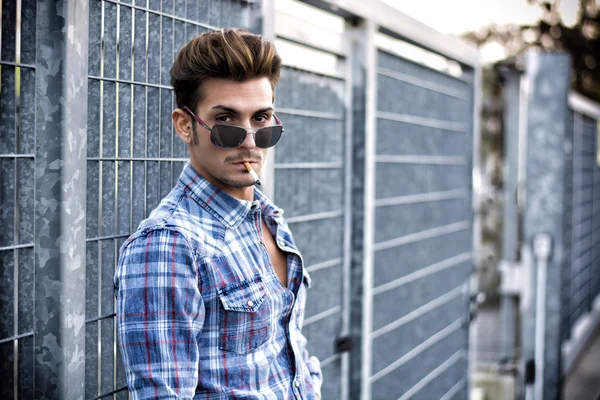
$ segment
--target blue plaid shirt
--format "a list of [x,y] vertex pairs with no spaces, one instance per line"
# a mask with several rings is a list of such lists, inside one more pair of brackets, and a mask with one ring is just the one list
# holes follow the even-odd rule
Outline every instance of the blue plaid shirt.
[[[256,188],[254,201],[241,201],[214,187],[187,163],[176,186],[170,193],[122,246],[115,281],[119,343],[132,399],[166,398],[225,399],[315,399],[323,380],[318,360],[308,355],[305,337],[301,334],[307,289],[310,285],[310,278],[303,266],[301,257],[280,209],[276,207]],[[261,217],[265,221],[279,248],[287,254],[288,279],[287,288],[282,286],[272,266],[261,236]]]

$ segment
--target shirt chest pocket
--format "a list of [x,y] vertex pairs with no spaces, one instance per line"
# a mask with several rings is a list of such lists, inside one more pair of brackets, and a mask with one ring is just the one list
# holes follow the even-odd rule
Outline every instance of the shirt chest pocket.
[[272,312],[261,276],[256,276],[247,280],[230,284],[217,290],[220,300],[219,321],[219,345],[220,349],[240,354],[248,354],[262,345],[269,339],[271,332],[271,320]]

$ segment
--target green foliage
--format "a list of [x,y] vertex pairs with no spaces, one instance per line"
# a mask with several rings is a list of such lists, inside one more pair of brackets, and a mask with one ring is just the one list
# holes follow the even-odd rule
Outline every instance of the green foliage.
[[577,20],[573,26],[566,26],[560,12],[560,0],[526,0],[531,4],[540,6],[543,10],[542,18],[536,24],[520,26],[501,26],[495,25],[489,26],[477,32],[469,32],[462,36],[475,43],[480,47],[488,43],[495,42],[500,44],[505,48],[508,58],[515,57],[532,48],[539,48],[547,51],[558,50],[564,50],[571,54],[573,62],[572,88],[585,96],[600,102],[600,4],[595,0],[579,0]]

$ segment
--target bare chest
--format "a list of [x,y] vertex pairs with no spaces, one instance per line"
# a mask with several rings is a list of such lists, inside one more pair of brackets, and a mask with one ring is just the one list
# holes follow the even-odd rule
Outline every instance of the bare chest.
[[286,254],[277,247],[275,240],[270,231],[266,225],[264,221],[262,221],[262,235],[263,241],[267,250],[269,254],[274,271],[283,287],[287,287],[287,259]]

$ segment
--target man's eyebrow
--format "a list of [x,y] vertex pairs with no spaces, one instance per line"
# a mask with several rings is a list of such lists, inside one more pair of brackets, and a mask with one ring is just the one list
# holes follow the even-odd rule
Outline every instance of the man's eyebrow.
[[[240,112],[234,108],[223,105],[216,105],[211,108],[213,109],[220,109],[232,113],[230,114],[238,115],[241,113]],[[254,114],[264,113],[268,111],[273,111],[273,107],[267,107],[255,111]]]

